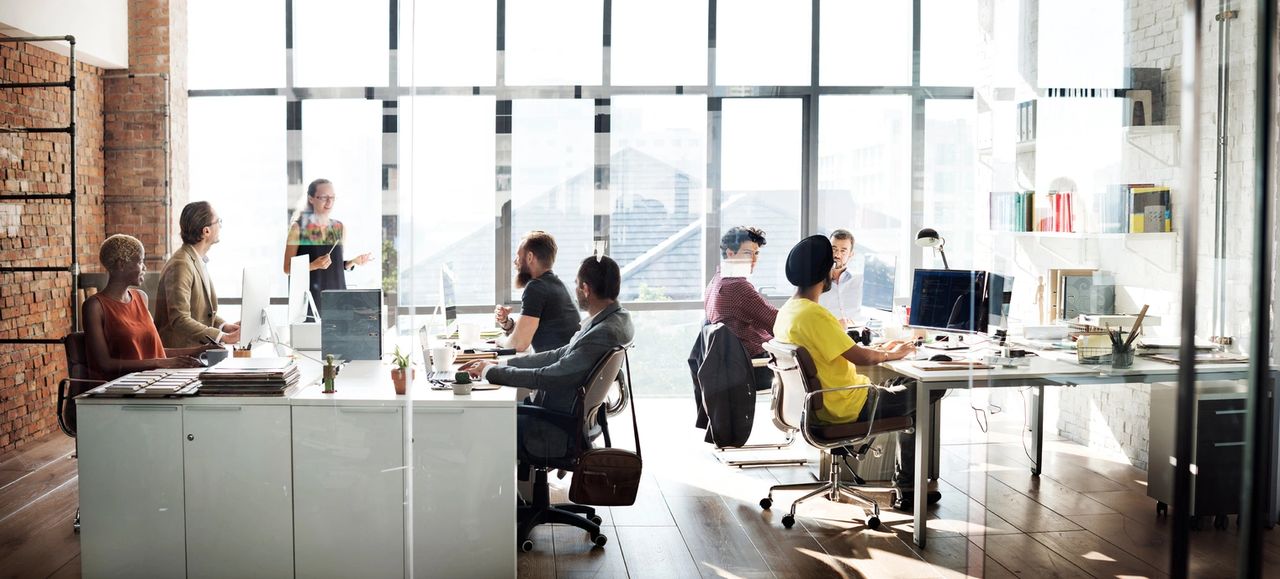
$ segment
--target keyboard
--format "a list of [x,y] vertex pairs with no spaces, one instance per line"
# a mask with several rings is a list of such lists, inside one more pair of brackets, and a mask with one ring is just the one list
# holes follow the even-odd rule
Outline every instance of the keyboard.
[[433,382],[453,382],[456,374],[456,371],[449,371],[445,372],[437,371],[431,371],[427,373],[427,380]]

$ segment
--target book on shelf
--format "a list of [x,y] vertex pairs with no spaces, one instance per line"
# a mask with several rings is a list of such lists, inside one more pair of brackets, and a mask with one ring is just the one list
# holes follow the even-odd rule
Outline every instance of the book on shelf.
[[1054,232],[1074,232],[1075,221],[1074,216],[1074,192],[1050,191],[1047,195],[1046,209],[1042,213],[1038,223],[1037,231]]
[[1172,232],[1172,202],[1171,191],[1168,187],[1156,186],[1134,187],[1130,188],[1131,197],[1129,215],[1129,233],[1147,233]]
[[990,229],[994,231],[1003,231],[1022,232],[1031,231],[1030,225],[1034,214],[1034,191],[1015,192],[1001,191],[992,191],[990,195]]

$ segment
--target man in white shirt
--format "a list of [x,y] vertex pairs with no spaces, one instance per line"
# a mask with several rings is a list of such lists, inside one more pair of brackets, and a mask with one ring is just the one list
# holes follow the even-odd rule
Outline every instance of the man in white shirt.
[[845,229],[836,229],[829,236],[833,251],[834,264],[830,276],[832,283],[831,290],[820,296],[819,303],[830,311],[845,328],[859,324],[865,319],[860,313],[863,281],[861,273],[856,274],[848,268],[854,256],[855,239],[852,233]]

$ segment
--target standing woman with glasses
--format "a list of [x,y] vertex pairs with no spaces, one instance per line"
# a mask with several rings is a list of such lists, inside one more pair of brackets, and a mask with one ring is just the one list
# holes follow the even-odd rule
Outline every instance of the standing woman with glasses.
[[348,260],[344,259],[343,246],[346,237],[343,223],[330,217],[336,201],[336,196],[332,182],[326,179],[317,179],[308,184],[306,204],[291,223],[284,252],[284,270],[286,274],[291,274],[291,259],[298,255],[309,256],[310,290],[318,308],[322,291],[330,289],[347,289],[345,272],[372,261],[371,253],[365,253]]

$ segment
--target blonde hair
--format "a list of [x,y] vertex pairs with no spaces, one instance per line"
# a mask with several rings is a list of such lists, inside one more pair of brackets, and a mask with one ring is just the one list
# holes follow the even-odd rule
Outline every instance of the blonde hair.
[[99,253],[99,261],[108,272],[116,270],[126,265],[141,261],[144,254],[144,246],[137,238],[123,234],[117,234],[109,237],[102,243]]

